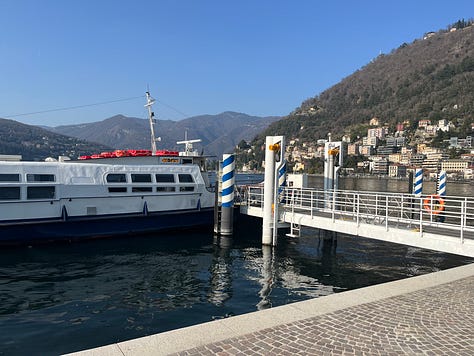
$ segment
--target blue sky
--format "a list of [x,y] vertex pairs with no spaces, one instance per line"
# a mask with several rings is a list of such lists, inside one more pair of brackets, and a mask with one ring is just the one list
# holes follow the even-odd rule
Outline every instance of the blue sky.
[[[252,0],[227,1],[223,0],[160,0],[151,1],[91,0],[0,0],[0,116],[29,124],[54,126],[99,121],[117,114],[146,118],[144,93],[148,85],[152,94],[158,101],[154,108],[158,118],[176,120],[203,114],[215,114],[230,110],[259,116],[286,115],[300,105],[303,100],[317,95],[366,64],[380,53],[388,53],[405,42],[410,43],[427,32],[443,29],[455,21],[474,17],[474,2],[470,0],[433,1],[417,0],[382,1]],[[80,108],[27,115],[20,114],[109,102],[117,102]]]

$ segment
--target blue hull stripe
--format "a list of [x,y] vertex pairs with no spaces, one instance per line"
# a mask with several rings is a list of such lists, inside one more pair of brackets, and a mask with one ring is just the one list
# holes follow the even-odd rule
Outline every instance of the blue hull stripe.
[[213,225],[213,207],[199,210],[191,210],[160,213],[148,213],[148,215],[139,214],[85,217],[70,217],[65,221],[58,219],[5,224],[0,224],[0,245],[22,245],[32,243],[45,243],[57,241],[83,240],[94,238],[107,237],[180,230],[181,229],[207,228],[211,229]]

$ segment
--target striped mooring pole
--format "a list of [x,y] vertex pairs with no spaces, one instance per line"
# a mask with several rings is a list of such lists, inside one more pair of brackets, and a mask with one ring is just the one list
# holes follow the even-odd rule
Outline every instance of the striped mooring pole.
[[447,179],[446,171],[440,171],[439,176],[438,174],[437,194],[441,197],[445,197],[446,195],[446,177]]
[[286,186],[286,173],[287,167],[286,160],[278,170],[278,194],[281,194],[284,189]]
[[222,203],[221,207],[220,228],[220,235],[233,235],[233,221],[234,199],[235,170],[235,158],[234,154],[223,154],[222,171],[222,185],[221,199]]
[[419,168],[418,167],[415,171],[414,188],[414,193],[415,197],[421,197],[422,193],[423,183],[423,169]]

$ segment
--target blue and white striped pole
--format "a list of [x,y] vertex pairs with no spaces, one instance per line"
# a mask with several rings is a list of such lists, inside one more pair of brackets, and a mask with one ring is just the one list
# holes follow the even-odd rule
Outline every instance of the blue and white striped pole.
[[286,186],[286,175],[287,165],[286,161],[285,161],[278,171],[278,194],[282,194],[281,193],[284,189]]
[[221,208],[221,218],[220,235],[232,235],[233,231],[233,219],[234,195],[235,173],[235,158],[234,154],[223,154],[222,173],[222,185],[221,199],[222,203]]
[[235,167],[235,158],[233,154],[223,154],[222,173],[222,207],[233,207],[234,203],[234,193],[235,173],[234,175]]
[[447,179],[446,171],[440,171],[438,176],[437,189],[437,193],[439,196],[439,203],[441,207],[440,206],[436,220],[439,222],[444,222],[446,217],[442,212],[444,209],[444,205],[443,200],[445,199],[446,195],[446,177]]
[[423,183],[423,169],[419,168],[415,170],[414,189],[414,193],[415,197],[421,197],[422,193]]
[[441,197],[445,197],[446,195],[446,177],[447,179],[446,171],[440,171],[438,178],[438,190],[437,194]]

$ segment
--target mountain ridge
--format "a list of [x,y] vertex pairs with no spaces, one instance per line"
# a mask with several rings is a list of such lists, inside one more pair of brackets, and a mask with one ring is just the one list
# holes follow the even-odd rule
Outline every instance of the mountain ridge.
[[51,132],[40,127],[25,124],[12,120],[0,118],[0,153],[3,155],[21,155],[24,160],[38,161],[50,157],[56,158],[60,155],[74,157],[76,157],[94,152],[109,151],[111,148],[105,145],[97,144]]
[[[225,152],[233,151],[234,147],[242,140],[250,141],[270,124],[280,118],[275,116],[259,117],[232,111],[227,111],[216,115],[207,114],[195,116],[178,121],[166,120],[156,120],[155,131],[156,136],[161,137],[161,141],[157,143],[158,148],[178,150],[183,148],[175,143],[184,139],[186,132],[188,139],[202,139],[200,146],[206,154],[214,155],[219,157]],[[134,117],[129,117],[119,114],[97,122],[73,125],[65,125],[54,127],[45,127],[50,131],[61,134],[100,143],[118,149],[149,149],[151,145],[149,123],[148,119],[142,119]]]

